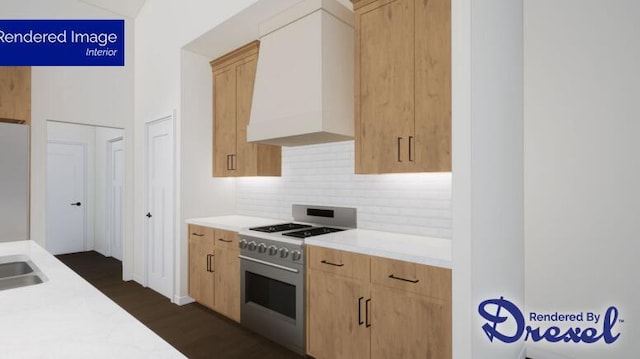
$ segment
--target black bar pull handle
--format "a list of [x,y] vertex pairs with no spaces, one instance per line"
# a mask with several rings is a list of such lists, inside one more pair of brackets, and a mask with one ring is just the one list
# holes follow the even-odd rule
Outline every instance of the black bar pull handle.
[[368,328],[371,327],[370,317],[369,312],[369,308],[371,300],[371,298],[370,298],[365,301],[365,313],[366,325],[364,325]]
[[399,280],[407,282],[414,283],[414,284],[419,282],[419,280],[417,279],[413,280],[407,279],[401,277],[397,277],[392,274],[388,276],[390,277],[388,278],[396,279],[394,280]]
[[358,302],[358,324],[360,327],[363,323],[364,325],[364,320],[363,322],[361,316],[362,304],[362,300],[365,298],[363,297],[359,297]]
[[208,254],[206,256],[206,268],[207,272],[210,272],[211,271],[210,264],[210,256],[212,255]]
[[397,160],[398,162],[402,162],[401,155],[401,145],[402,137],[397,137]]
[[233,241],[231,240],[227,240],[222,238],[218,238],[218,240],[223,242],[230,243]]
[[409,161],[412,162],[414,161],[413,156],[412,150],[414,146],[413,144],[414,140],[414,138],[413,136],[409,136],[408,145],[408,153]]
[[333,263],[326,260],[322,260],[321,263],[333,266],[340,267],[341,267],[345,265],[343,263],[339,264]]
[[193,232],[192,235],[200,237],[203,237],[204,235],[205,234],[200,234]]

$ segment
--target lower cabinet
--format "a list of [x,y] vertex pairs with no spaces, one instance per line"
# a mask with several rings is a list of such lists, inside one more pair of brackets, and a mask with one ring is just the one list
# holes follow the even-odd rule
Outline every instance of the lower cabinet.
[[308,246],[307,293],[307,353],[316,359],[363,358],[388,359],[394,358],[451,359],[451,271],[446,269],[318,247]]
[[240,321],[240,265],[237,233],[220,229],[194,225],[189,225],[189,295],[199,303],[208,307],[238,322]]

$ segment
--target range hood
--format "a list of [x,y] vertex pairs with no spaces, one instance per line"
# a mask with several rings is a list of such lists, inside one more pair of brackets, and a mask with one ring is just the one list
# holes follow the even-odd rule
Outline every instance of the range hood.
[[247,141],[286,146],[295,146],[348,140],[354,137],[354,92],[353,12],[335,0],[306,0],[284,11],[260,25],[260,48],[249,124],[247,130]]

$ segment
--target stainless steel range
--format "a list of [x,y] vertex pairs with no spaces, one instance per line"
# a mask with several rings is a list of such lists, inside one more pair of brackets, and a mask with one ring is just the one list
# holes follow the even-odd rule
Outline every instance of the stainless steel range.
[[252,228],[240,232],[241,284],[241,324],[250,329],[302,355],[305,353],[304,326],[305,261],[304,238],[356,228],[356,208],[298,205],[294,204],[292,208],[294,223],[276,223],[272,225]]

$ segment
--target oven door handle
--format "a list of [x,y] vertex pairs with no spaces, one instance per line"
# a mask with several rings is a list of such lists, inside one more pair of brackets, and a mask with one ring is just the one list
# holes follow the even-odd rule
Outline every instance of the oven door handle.
[[291,268],[268,262],[253,258],[242,255],[239,255],[239,258],[242,259],[261,264],[280,269],[295,273],[297,273],[300,271],[297,269]]

